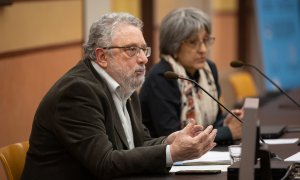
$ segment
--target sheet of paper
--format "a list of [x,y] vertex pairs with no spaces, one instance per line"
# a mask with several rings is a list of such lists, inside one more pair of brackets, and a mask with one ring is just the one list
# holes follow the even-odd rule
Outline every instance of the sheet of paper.
[[285,159],[284,161],[291,161],[300,162],[300,152],[297,152],[297,153]]
[[202,165],[204,166],[200,165],[202,166],[172,166],[171,171],[170,169],[171,174],[172,172],[176,172],[182,170],[221,170],[223,172],[227,172],[227,168],[231,165]]
[[264,141],[268,144],[293,144],[299,141],[299,138],[281,138],[279,139],[264,139]]
[[230,165],[230,158],[229,153],[228,151],[224,152],[214,151],[209,151],[204,155],[197,159],[190,160],[177,162],[174,163],[174,166],[186,166],[203,165]]

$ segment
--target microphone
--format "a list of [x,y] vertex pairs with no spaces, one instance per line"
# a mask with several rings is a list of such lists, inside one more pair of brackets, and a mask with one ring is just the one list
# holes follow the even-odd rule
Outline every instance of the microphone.
[[265,78],[271,83],[283,94],[299,108],[300,108],[300,104],[298,103],[291,97],[281,88],[273,81],[267,76],[259,69],[255,66],[250,64],[245,63],[241,61],[233,61],[230,63],[231,67],[236,68],[237,68],[241,67],[246,66],[250,67],[254,69],[261,75]]
[[167,79],[171,80],[174,79],[178,79],[179,77],[179,75],[171,71],[168,71],[164,73],[164,77]]
[[[194,80],[187,78],[181,76],[176,73],[171,71],[168,71],[164,73],[164,77],[167,79],[172,80],[181,79],[189,81],[195,84],[195,85],[202,90],[216,102],[230,114],[237,120],[241,123],[243,123],[242,120],[233,113],[228,109],[220,102],[215,98],[208,92],[202,87]],[[262,137],[260,135],[259,137],[260,141],[265,144],[266,144]]]

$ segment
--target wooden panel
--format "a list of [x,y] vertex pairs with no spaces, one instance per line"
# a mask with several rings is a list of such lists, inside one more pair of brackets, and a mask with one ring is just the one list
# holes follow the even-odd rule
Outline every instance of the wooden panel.
[[78,40],[82,40],[82,0],[66,0],[64,1],[44,1],[22,2],[18,2],[14,3],[10,6],[6,6],[0,9],[0,20],[1,24],[0,33],[0,53],[42,46],[47,46],[51,44],[55,44],[78,41]]
[[214,14],[212,20],[213,31],[212,36],[216,36],[216,40],[214,44],[211,48],[211,52],[210,56],[216,63],[220,72],[218,73],[222,74],[222,73],[232,69],[230,66],[230,62],[237,59],[237,21],[236,14]]
[[127,12],[139,18],[141,18],[140,7],[140,1],[142,0],[128,0],[130,1],[122,0],[111,0],[111,10],[115,12]]
[[79,61],[82,55],[81,44],[76,44],[70,46],[57,48],[57,49],[44,50],[20,56],[15,56],[11,58],[5,58],[0,61],[0,98],[1,96],[0,105],[0,120],[1,124],[0,129],[0,147],[4,145],[28,139],[30,134],[33,117],[36,109],[43,96],[57,79],[78,61]]
[[238,4],[237,0],[213,0],[212,3],[212,8],[214,12],[225,12],[223,11],[232,12],[236,12],[238,8]]
[[161,22],[164,17],[171,11],[178,8],[189,7],[194,7],[202,10],[208,14],[210,14],[210,11],[211,1],[203,0],[162,0],[155,0],[154,3],[154,7],[155,23],[156,25],[160,25]]

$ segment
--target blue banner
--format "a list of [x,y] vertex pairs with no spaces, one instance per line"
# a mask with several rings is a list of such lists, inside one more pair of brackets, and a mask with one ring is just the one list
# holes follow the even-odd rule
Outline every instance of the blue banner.
[[[256,14],[258,25],[259,38],[262,55],[262,62],[264,71],[268,77],[269,77],[281,87],[286,90],[294,89],[300,87],[300,12],[299,14],[300,6],[300,0],[256,0]],[[266,81],[265,80],[266,91],[271,91],[278,90],[273,85]]]

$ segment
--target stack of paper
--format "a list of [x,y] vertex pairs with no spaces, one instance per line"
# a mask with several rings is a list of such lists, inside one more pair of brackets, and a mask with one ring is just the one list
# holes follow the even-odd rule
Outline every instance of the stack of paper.
[[300,152],[297,152],[297,153],[285,159],[285,161],[289,161],[300,162]]
[[229,165],[230,167],[230,159],[229,152],[210,151],[198,159],[196,159],[190,160],[177,162],[175,163],[174,164],[170,171],[171,172],[176,172],[182,170],[221,170],[222,172],[226,172],[228,167]]
[[174,163],[174,166],[185,166],[202,165],[230,165],[230,159],[229,152],[210,151],[201,157],[197,159],[183,161],[177,162]]

